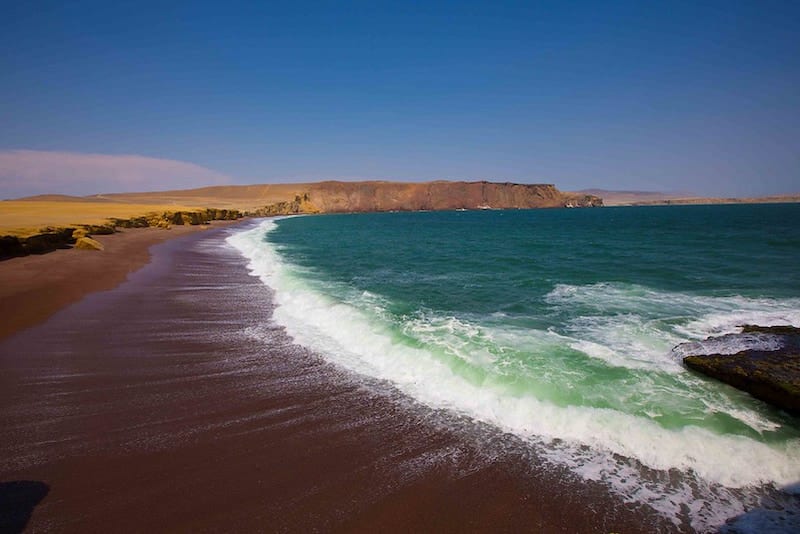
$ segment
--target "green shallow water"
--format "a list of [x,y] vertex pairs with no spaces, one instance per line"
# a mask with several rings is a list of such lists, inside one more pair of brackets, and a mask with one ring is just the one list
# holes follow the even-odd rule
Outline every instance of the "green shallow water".
[[587,478],[604,480],[624,492],[629,465],[684,473],[688,481],[682,489],[662,487],[645,500],[638,489],[633,501],[643,499],[668,514],[684,514],[680,502],[709,502],[692,520],[701,529],[748,502],[746,497],[697,492],[699,486],[737,488],[786,485],[800,480],[800,426],[798,420],[732,388],[685,370],[675,345],[737,330],[740,324],[800,324],[799,204],[755,205],[364,214],[297,217],[272,221],[237,238],[255,273],[276,290],[276,318],[295,339],[355,372],[389,380],[404,392],[428,404],[463,413],[549,447],[553,457]]
[[[677,343],[731,330],[743,322],[787,323],[800,314],[800,240],[796,236],[800,204],[715,206],[362,214],[282,219],[268,237],[288,262],[304,272],[310,286],[335,299],[371,308],[384,323],[390,335],[409,346],[427,349],[465,379],[477,385],[490,385],[512,395],[531,394],[559,406],[577,405],[609,408],[647,417],[669,429],[695,423],[715,431],[757,435],[760,431],[725,413],[710,413],[705,402],[693,389],[701,386],[722,403],[734,401],[776,420],[783,418],[749,399],[703,383],[677,366],[669,350]],[[783,423],[777,431],[759,434],[765,441],[797,435],[795,427]],[[591,343],[589,351],[581,350],[580,342]],[[607,359],[596,356],[610,350]]]

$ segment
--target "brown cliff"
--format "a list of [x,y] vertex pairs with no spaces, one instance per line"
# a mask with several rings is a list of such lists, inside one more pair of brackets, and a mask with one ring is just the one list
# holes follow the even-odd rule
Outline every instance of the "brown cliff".
[[441,210],[460,209],[480,209],[488,207],[496,209],[524,209],[528,208],[602,206],[603,202],[600,197],[586,193],[565,193],[548,184],[526,184],[482,182],[457,182],[441,181],[414,183],[406,182],[370,181],[353,182],[326,181],[314,183],[266,184],[231,186],[215,186],[189,190],[140,193],[108,194],[91,196],[92,201],[165,204],[176,203],[185,205],[231,207],[256,215],[290,214],[295,213]]
[[602,206],[602,199],[592,195],[561,192],[550,184],[524,184],[481,182],[453,182],[441,181],[422,183],[387,182],[381,181],[351,182],[329,181],[306,185],[306,192],[295,196],[294,201],[269,204],[254,214],[265,215],[300,213],[331,213],[442,210],[471,209],[516,209]]

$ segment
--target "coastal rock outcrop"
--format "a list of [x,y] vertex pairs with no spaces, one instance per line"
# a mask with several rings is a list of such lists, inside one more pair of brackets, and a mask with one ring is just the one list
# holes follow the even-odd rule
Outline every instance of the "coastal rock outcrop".
[[106,224],[93,225],[85,224],[76,225],[78,227],[84,229],[88,234],[93,235],[108,235],[112,234],[116,232],[116,224],[112,221]]
[[76,240],[75,247],[76,249],[87,250],[95,250],[100,251],[104,250],[104,245],[96,240],[89,237],[82,237]]
[[574,206],[579,207],[602,206],[602,199],[592,195],[563,193],[551,184],[526,184],[481,182],[460,182],[438,181],[423,183],[382,182],[333,182],[312,183],[307,196],[321,212],[416,211],[425,210],[486,209],[520,209]]
[[680,356],[687,367],[747,392],[755,397],[794,414],[800,414],[800,328],[792,326],[779,326],[765,327],[746,324],[739,333],[713,337],[701,342],[685,343],[677,346],[674,350]]
[[268,216],[316,213],[320,212],[316,205],[310,201],[309,195],[306,193],[302,195],[296,195],[293,201],[282,201],[267,205],[261,208],[248,212],[248,215],[260,217]]
[[40,254],[52,251],[61,248],[68,248],[73,241],[72,235],[74,228],[43,228],[38,232],[31,235],[23,236],[14,236],[12,235],[0,236],[0,260],[32,254]]
[[118,228],[137,228],[152,227],[169,228],[170,224],[185,225],[209,224],[212,220],[234,220],[244,216],[239,210],[209,208],[191,211],[156,212],[125,219],[119,218],[110,218],[106,224],[76,224],[66,228],[47,227],[26,235],[8,235],[0,236],[0,260],[32,254],[42,254],[61,248],[69,248],[71,244],[78,248],[87,248],[102,251],[102,245],[94,240],[88,240],[99,245],[100,248],[83,240],[92,235],[105,235],[115,233]]
[[165,212],[161,214],[150,214],[146,219],[147,223],[146,226],[160,226],[163,222],[176,225],[193,225],[208,224],[212,221],[217,220],[234,220],[244,216],[237,210],[208,208],[203,210],[185,211]]

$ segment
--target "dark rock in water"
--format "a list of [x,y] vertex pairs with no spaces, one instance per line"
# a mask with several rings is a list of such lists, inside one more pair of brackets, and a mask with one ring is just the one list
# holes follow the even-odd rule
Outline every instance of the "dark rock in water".
[[763,334],[783,336],[791,336],[795,337],[794,342],[799,342],[796,338],[800,337],[800,328],[789,325],[773,326],[763,327],[765,326],[751,325],[742,325],[742,333],[757,334]]
[[682,359],[685,365],[694,370],[717,379],[749,393],[755,397],[792,413],[800,414],[800,328],[789,326],[764,327],[753,325],[744,325],[741,333],[709,338],[702,342],[681,344],[675,348],[677,354],[688,354]]

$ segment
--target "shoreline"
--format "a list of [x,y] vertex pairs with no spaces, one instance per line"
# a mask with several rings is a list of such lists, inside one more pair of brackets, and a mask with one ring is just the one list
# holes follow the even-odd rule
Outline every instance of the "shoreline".
[[[0,261],[0,277],[4,282],[0,287],[0,312],[4,318],[0,325],[0,342],[20,331],[41,323],[58,311],[92,293],[111,289],[124,282],[129,275],[145,266],[151,259],[150,246],[209,228],[208,226],[188,225],[177,225],[169,229],[155,227],[122,229],[113,234],[92,236],[106,248],[100,251],[69,249],[60,249],[43,254],[23,256]],[[214,227],[224,226],[237,221],[216,221]]]
[[492,427],[419,405],[384,383],[351,374],[292,342],[284,330],[269,320],[273,309],[270,290],[247,272],[245,258],[221,245],[226,229],[215,229],[159,244],[152,249],[152,261],[111,291],[96,292],[36,326],[0,342],[0,427],[0,482],[26,481],[44,488],[44,498],[29,504],[30,530],[86,531],[109,525],[122,531],[229,530],[404,530],[451,531],[646,532],[683,530],[651,512],[624,502],[594,483],[573,479],[566,472],[542,462],[528,445]]

